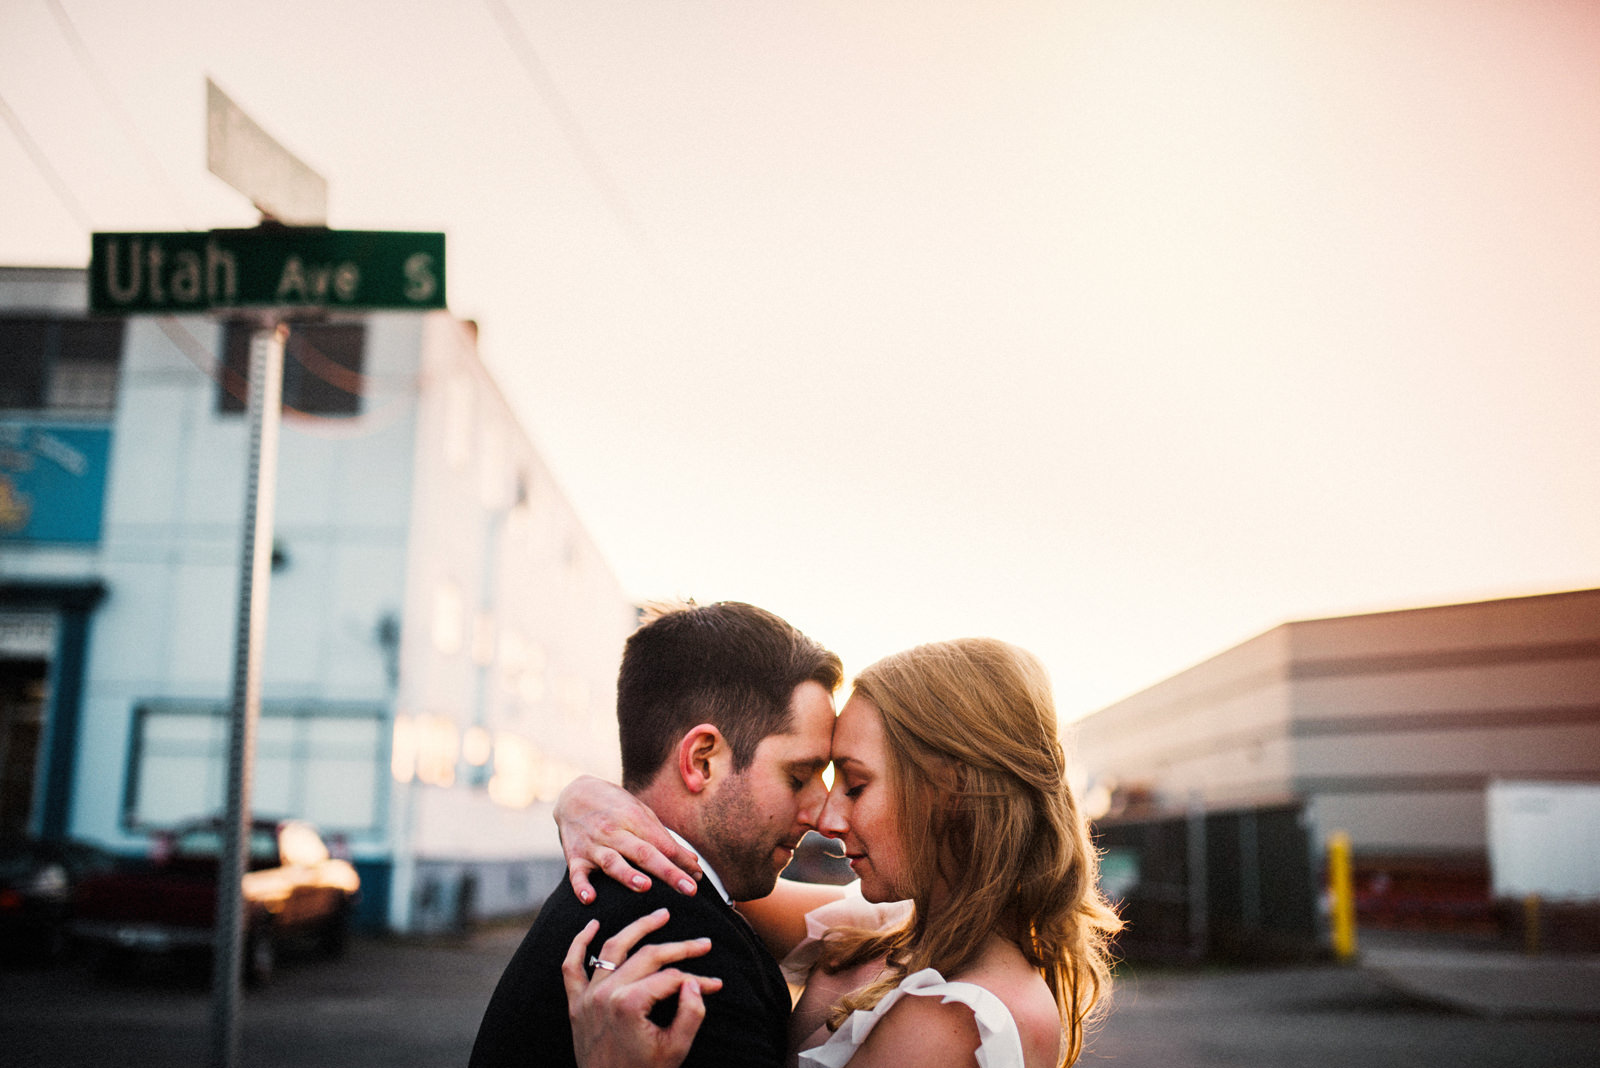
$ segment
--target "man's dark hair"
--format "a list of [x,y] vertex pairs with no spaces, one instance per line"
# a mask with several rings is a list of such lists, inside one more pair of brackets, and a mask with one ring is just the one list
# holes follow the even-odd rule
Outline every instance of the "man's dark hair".
[[702,722],[717,727],[731,746],[735,772],[749,766],[762,739],[792,729],[791,696],[798,685],[813,680],[832,693],[843,679],[841,659],[773,613],[741,602],[722,602],[701,606],[690,603],[659,608],[626,642],[618,678],[617,707],[624,787],[634,791],[649,784],[686,732]]

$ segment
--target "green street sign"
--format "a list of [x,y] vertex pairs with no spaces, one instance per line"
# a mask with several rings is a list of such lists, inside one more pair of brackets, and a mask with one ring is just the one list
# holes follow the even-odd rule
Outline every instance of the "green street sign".
[[95,314],[178,313],[247,308],[389,310],[432,310],[446,307],[444,234],[423,232],[338,231],[317,227],[267,227],[167,233],[93,233],[90,270],[90,310]]

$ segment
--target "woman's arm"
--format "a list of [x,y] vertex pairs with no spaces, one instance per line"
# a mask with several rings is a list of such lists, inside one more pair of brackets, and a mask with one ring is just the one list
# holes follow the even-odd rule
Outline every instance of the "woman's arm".
[[895,1068],[911,1064],[933,1068],[975,1068],[981,1040],[973,1012],[968,1006],[958,1003],[943,1003],[932,997],[904,997],[886,1012],[848,1062],[850,1068]]
[[762,939],[773,956],[781,960],[806,937],[806,914],[817,908],[845,897],[845,888],[841,886],[806,883],[779,878],[772,893],[761,899],[736,903],[736,908]]

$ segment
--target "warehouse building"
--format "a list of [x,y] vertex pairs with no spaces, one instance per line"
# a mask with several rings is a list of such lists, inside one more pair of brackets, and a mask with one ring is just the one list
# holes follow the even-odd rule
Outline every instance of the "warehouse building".
[[1286,623],[1090,716],[1078,724],[1078,754],[1104,810],[1101,826],[1109,829],[1145,821],[1217,819],[1225,814],[1292,813],[1305,835],[1314,874],[1330,835],[1344,831],[1352,843],[1364,916],[1370,921],[1464,923],[1486,918],[1490,908],[1487,802],[1491,784],[1504,781],[1600,783],[1600,588],[1570,592]]

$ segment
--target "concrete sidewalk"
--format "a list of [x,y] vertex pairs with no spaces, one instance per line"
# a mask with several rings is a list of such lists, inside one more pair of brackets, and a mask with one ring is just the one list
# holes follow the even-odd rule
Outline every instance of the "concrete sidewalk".
[[1498,944],[1362,931],[1358,948],[1360,965],[1386,985],[1416,999],[1488,1019],[1539,1018],[1600,1019],[1600,955],[1550,952],[1532,956]]

